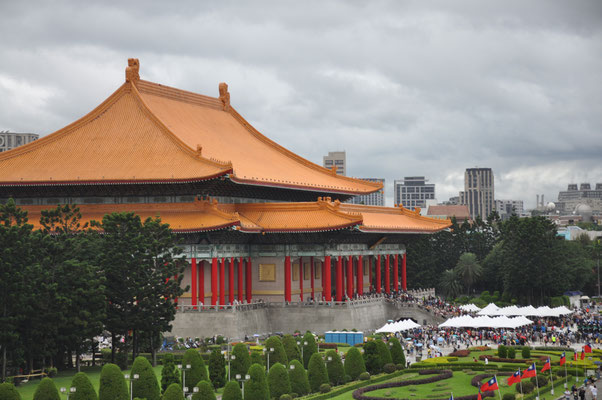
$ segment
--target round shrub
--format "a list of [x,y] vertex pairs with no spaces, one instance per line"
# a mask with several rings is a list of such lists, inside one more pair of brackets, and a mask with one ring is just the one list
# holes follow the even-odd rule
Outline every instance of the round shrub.
[[544,375],[537,375],[539,376],[530,378],[530,382],[534,385],[534,388],[536,385],[540,388],[547,385],[549,381],[549,378]]
[[327,371],[322,358],[319,353],[314,353],[311,357],[309,361],[308,370],[308,378],[310,389],[312,393],[318,392],[320,389],[320,385],[324,384],[329,382]]
[[289,394],[282,394],[284,395],[280,396],[280,400],[293,400],[293,397]]
[[215,388],[220,388],[225,385],[226,377],[226,362],[223,355],[219,349],[214,349],[211,353],[208,361],[209,367],[209,377],[211,382]]
[[[182,361],[183,371],[187,364],[191,366],[191,368],[185,371],[185,377],[182,381],[188,389],[188,393],[193,393],[193,388],[199,381],[207,381],[209,380],[205,363],[198,350],[192,349],[188,349],[184,354]],[[182,371],[182,378],[184,378],[184,374]]]
[[564,378],[566,376],[567,372],[565,369],[559,369],[555,371],[556,375],[561,378]]
[[502,396],[502,400],[515,400],[515,395],[511,393],[507,393]]
[[[243,378],[248,370],[251,364],[251,360],[247,346],[243,343],[237,343],[232,350],[232,355],[235,356],[235,359],[230,361],[230,366],[231,370],[230,374],[232,379],[239,373]],[[261,357],[261,354],[258,355]]]
[[245,391],[244,400],[270,400],[270,395],[268,386],[266,380],[265,376],[264,369],[261,365],[257,364],[252,364],[248,372],[250,379],[245,384]]
[[213,387],[210,382],[204,380],[199,382],[194,386],[198,387],[198,392],[193,394],[192,400],[216,400],[215,392]]
[[400,364],[396,364],[395,366],[397,371],[405,369],[405,365]]
[[242,400],[242,393],[239,385],[238,382],[234,381],[229,381],[225,386],[222,396],[222,400]]
[[395,364],[391,363],[388,363],[383,366],[383,370],[384,372],[389,374],[394,372],[396,371],[396,367]]
[[531,350],[530,347],[526,346],[524,346],[521,351],[521,355],[523,359],[527,359],[530,358],[531,354]]
[[303,364],[306,369],[308,368],[310,358],[313,354],[318,352],[318,350],[314,337],[312,333],[308,331],[303,337],[303,343],[307,342],[307,345],[303,344]]
[[184,400],[182,389],[181,385],[177,383],[171,383],[167,388],[164,393],[162,397],[162,400]]
[[6,382],[0,384],[0,399],[7,400],[21,400],[21,397],[15,386],[12,384]]
[[133,397],[144,398],[148,400],[160,400],[160,390],[156,375],[149,361],[144,356],[138,356],[134,361],[131,372],[131,377],[135,374],[139,375],[138,379],[132,381],[132,393]]
[[250,355],[250,364],[257,364],[262,366],[265,367],[265,361],[262,353],[261,353],[257,351],[252,351]]
[[390,350],[388,345],[381,340],[379,339],[375,341],[381,361],[381,365],[383,366],[388,363],[392,363],[392,359]]
[[[523,381],[522,383],[522,387],[523,393],[531,393],[535,389],[535,385],[529,381]],[[519,384],[515,384],[516,386],[516,390],[519,394],[521,390],[520,382]]]
[[174,357],[172,353],[168,353],[164,355],[162,361],[163,365],[161,373],[161,388],[162,392],[165,392],[169,386],[175,383],[181,386],[180,374],[176,366]]
[[288,334],[283,337],[282,342],[284,348],[288,359],[289,363],[294,359],[301,360],[301,353],[299,348],[297,344],[297,341],[292,335]]
[[507,347],[504,345],[499,345],[498,348],[498,357],[503,358],[507,358]]
[[401,365],[405,366],[406,363],[405,356],[403,349],[399,341],[396,337],[392,337],[389,341],[390,349],[393,364]]
[[383,364],[375,341],[370,341],[364,344],[364,352],[363,356],[365,364],[366,371],[372,374],[377,374],[381,372]]
[[46,369],[46,372],[48,377],[53,378],[57,375],[58,371],[58,369],[54,367],[50,367]]
[[123,374],[118,366],[115,364],[108,363],[103,366],[100,374],[99,393],[99,400],[129,400],[130,397],[128,387]]
[[283,365],[279,363],[275,363],[268,372],[267,378],[269,390],[271,398],[279,399],[283,394],[289,394],[291,391],[291,387],[288,375],[286,369]]
[[364,372],[359,375],[359,380],[364,381],[370,380],[370,374],[368,372]]
[[326,393],[330,392],[331,388],[332,387],[328,384],[321,384],[319,388],[320,393]]
[[34,393],[33,400],[60,400],[60,396],[58,391],[52,379],[46,377],[41,380]]
[[266,349],[266,354],[272,348],[275,350],[269,354],[269,365],[266,366],[268,370],[276,363],[280,363],[284,365],[288,365],[288,359],[281,340],[279,336],[272,336],[265,341],[264,345]]
[[509,347],[507,351],[507,358],[512,359],[514,359],[516,356],[516,351],[515,347]]
[[345,357],[346,361],[344,365],[345,373],[350,376],[352,380],[356,380],[362,372],[366,372],[366,369],[363,357],[358,348],[352,346],[348,351]]
[[310,388],[307,373],[300,362],[297,360],[293,360],[289,365],[295,369],[289,369],[289,379],[292,393],[302,396],[309,394]]
[[333,350],[328,350],[325,355],[326,359],[327,371],[330,382],[332,386],[336,386],[344,383],[345,371],[340,357],[338,353]]
[[98,397],[92,384],[87,375],[82,372],[78,372],[74,377],[72,381],[71,386],[76,388],[76,392],[69,395],[69,400],[97,400]]

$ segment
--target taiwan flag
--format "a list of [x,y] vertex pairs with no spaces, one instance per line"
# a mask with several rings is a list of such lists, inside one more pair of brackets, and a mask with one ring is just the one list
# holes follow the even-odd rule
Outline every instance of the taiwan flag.
[[587,343],[584,347],[584,349],[583,347],[585,353],[592,353],[592,348],[590,344],[591,343]]
[[484,392],[487,391],[499,390],[499,387],[495,376],[492,378],[487,382],[481,385],[480,390]]
[[478,395],[477,400],[482,400],[481,392],[479,391]]
[[566,361],[566,358],[565,353],[564,351],[561,355],[560,359],[559,363],[560,361],[560,366],[564,365]]
[[523,379],[531,377],[535,377],[537,373],[535,363],[533,363],[529,368],[524,371],[523,372],[521,378]]
[[585,353],[583,350],[581,353],[581,358],[580,356],[581,360],[583,360],[585,359]]
[[578,357],[576,350],[574,353],[574,360],[577,361]]
[[550,370],[551,368],[551,364],[549,356],[543,367],[541,370],[541,372],[543,372],[547,370]]
[[509,386],[512,386],[514,383],[521,382],[522,378],[521,379],[521,374],[520,369],[514,373],[507,381]]

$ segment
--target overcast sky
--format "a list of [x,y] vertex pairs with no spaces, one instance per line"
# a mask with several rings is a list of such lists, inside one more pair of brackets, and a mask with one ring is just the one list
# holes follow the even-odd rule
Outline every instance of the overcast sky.
[[537,192],[554,201],[568,183],[602,182],[602,0],[583,1],[449,1],[191,1],[102,1],[0,1],[0,129],[49,134],[89,112],[122,84],[128,56],[140,58],[142,79],[218,97],[218,82],[228,82],[232,105],[263,134],[319,165],[327,151],[346,150],[349,176],[385,178],[387,203],[393,205],[393,179],[424,174],[436,187],[437,200],[443,201],[463,190],[463,175],[466,167],[492,167],[495,175],[495,197],[499,199],[523,199],[527,207],[534,207]]

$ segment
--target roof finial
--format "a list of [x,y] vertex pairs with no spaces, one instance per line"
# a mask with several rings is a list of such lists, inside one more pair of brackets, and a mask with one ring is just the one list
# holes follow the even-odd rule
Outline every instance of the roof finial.
[[219,98],[221,101],[223,105],[223,110],[225,111],[229,111],[230,107],[230,95],[228,91],[228,85],[223,82],[219,84]]
[[129,58],[128,61],[128,65],[126,68],[126,82],[130,82],[134,83],[140,80],[139,71],[139,60],[135,58]]

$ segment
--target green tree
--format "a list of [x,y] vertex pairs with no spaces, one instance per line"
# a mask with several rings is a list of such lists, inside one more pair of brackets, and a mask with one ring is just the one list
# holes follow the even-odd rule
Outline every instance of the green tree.
[[382,340],[378,339],[375,342],[377,346],[378,352],[381,359],[382,365],[383,366],[386,364],[394,362],[392,360],[392,358],[391,353],[388,346]]
[[282,341],[287,357],[289,363],[295,359],[301,361],[301,353],[299,348],[297,344],[297,341],[292,335],[288,334],[283,337]]
[[482,275],[482,266],[478,263],[476,255],[472,253],[463,253],[460,257],[456,265],[455,270],[456,274],[464,284],[467,290],[467,294],[470,295],[470,290],[471,286],[477,282]]
[[272,398],[279,399],[284,394],[291,394],[291,387],[287,371],[285,366],[279,363],[275,363],[270,369],[268,373],[267,379],[268,383],[269,391]]
[[0,399],[5,400],[21,400],[21,398],[20,393],[19,393],[14,385],[6,382],[2,383],[0,383]]
[[310,389],[308,380],[307,373],[300,361],[296,360],[292,360],[290,364],[289,371],[289,379],[291,387],[291,393],[295,393],[299,396],[303,396],[309,393]]
[[118,366],[114,364],[108,363],[103,366],[100,376],[99,393],[99,400],[129,400],[130,397],[128,387],[123,374]]
[[50,378],[43,378],[37,387],[34,393],[33,400],[60,400],[60,396],[58,391],[52,379]]
[[70,400],[97,400],[98,398],[97,394],[90,380],[86,374],[82,372],[75,373],[75,375],[70,386],[75,388],[75,393],[71,393],[69,397]]
[[156,375],[149,361],[145,357],[139,356],[134,361],[131,372],[132,375],[136,374],[140,377],[132,382],[132,387],[133,397],[144,398],[147,400],[160,400],[160,390]]
[[213,349],[210,355],[209,360],[209,377],[211,382],[215,388],[220,388],[224,386],[226,381],[225,377],[226,373],[226,365],[225,360],[223,355],[219,349]]
[[311,392],[314,393],[319,391],[322,384],[329,383],[329,379],[326,367],[324,361],[319,353],[314,353],[311,357],[308,364],[308,379],[310,386]]
[[167,388],[164,393],[162,397],[162,400],[185,400],[183,395],[182,388],[178,383],[171,383]]
[[257,364],[252,364],[248,372],[250,379],[245,383],[245,387],[244,400],[270,400],[270,394],[263,367]]
[[439,281],[439,285],[443,293],[449,298],[455,298],[461,293],[462,287],[459,277],[457,273],[454,269],[449,269],[444,271]]
[[360,374],[366,371],[366,367],[361,353],[358,348],[353,347],[348,350],[346,356],[346,360],[344,365],[345,369],[345,374],[350,376],[353,380],[357,380]]
[[172,353],[168,353],[164,355],[162,362],[163,362],[163,366],[161,374],[161,384],[162,392],[166,391],[168,387],[175,383],[181,386],[180,374],[176,367],[174,357]]
[[[309,361],[312,355],[318,352],[317,344],[316,344],[314,336],[311,332],[307,331],[303,337],[303,363],[305,368],[308,369]],[[307,343],[307,345],[304,344]]]
[[233,378],[238,374],[244,377],[248,370],[251,364],[251,360],[247,346],[243,343],[237,343],[234,347],[232,351],[232,355],[236,358],[230,362],[231,374],[231,378]]
[[364,352],[363,356],[366,369],[371,375],[374,375],[380,373],[384,364],[383,363],[380,355],[379,350],[375,341],[369,341],[364,344]]
[[239,385],[238,382],[234,381],[229,381],[225,386],[222,397],[222,400],[243,400],[242,397],[242,393]]
[[391,358],[392,356],[392,362],[397,365],[402,365],[405,369],[405,362],[406,364],[405,355],[403,349],[399,341],[395,336],[389,339]]
[[332,350],[328,350],[325,355],[326,361],[327,371],[330,382],[333,386],[339,385],[345,383],[345,373],[343,365],[340,357],[336,351]]
[[[281,340],[279,336],[271,336],[266,340],[264,344],[266,351],[270,353],[269,356],[269,365],[267,365],[268,370],[276,363],[280,363],[284,365],[288,365],[288,359]],[[270,350],[273,349],[273,351]]]
[[197,393],[193,394],[192,400],[216,400],[215,392],[213,387],[210,382],[205,380],[198,382],[195,386],[199,389]]
[[250,355],[250,361],[251,365],[253,364],[257,364],[263,366],[261,367],[265,367],[265,360],[263,354],[257,351],[252,351]]
[[182,378],[182,382],[184,382],[185,387],[188,387],[188,393],[193,393],[193,388],[198,382],[203,381],[209,381],[209,379],[206,366],[198,350],[192,349],[188,349],[184,354],[182,362],[183,369],[188,365],[192,366],[190,369],[186,370],[185,381]]

